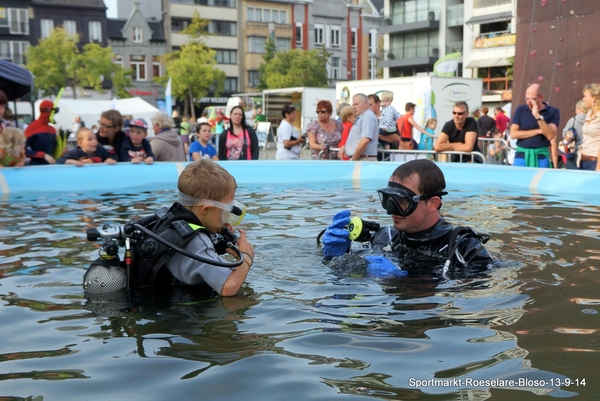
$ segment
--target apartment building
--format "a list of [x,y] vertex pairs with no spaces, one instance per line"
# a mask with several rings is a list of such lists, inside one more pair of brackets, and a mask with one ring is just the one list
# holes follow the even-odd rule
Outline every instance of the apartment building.
[[4,0],[0,9],[0,58],[7,60],[20,65],[24,65],[24,56],[28,47],[34,40],[30,20],[30,15],[32,11],[31,4],[31,0]]

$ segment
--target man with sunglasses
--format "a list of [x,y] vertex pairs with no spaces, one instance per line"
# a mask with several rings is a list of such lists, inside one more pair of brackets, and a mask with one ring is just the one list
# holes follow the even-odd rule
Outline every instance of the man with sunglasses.
[[[449,273],[455,269],[462,272],[466,269],[485,270],[494,260],[483,245],[489,239],[488,235],[477,233],[473,228],[454,226],[441,218],[442,197],[447,195],[444,175],[436,164],[426,159],[420,159],[403,163],[393,173],[386,187],[378,190],[381,205],[393,219],[393,227],[384,227],[375,232],[369,239],[374,250],[390,251],[404,259],[403,267],[417,263],[428,268],[440,267],[443,274]],[[346,210],[335,215],[333,225],[328,227],[323,236],[324,253],[326,260],[350,251],[349,232],[346,228],[350,221],[350,212]]]
[[[477,122],[473,117],[468,117],[469,111],[469,107],[467,103],[463,101],[457,101],[452,108],[453,119],[445,124],[437,140],[434,145],[435,152],[451,151],[474,152],[480,152],[477,142],[478,128]],[[452,161],[457,162],[461,161],[461,155],[452,155]],[[472,162],[471,157],[462,155],[462,162]],[[475,157],[473,161],[480,163],[484,162],[479,157]]]

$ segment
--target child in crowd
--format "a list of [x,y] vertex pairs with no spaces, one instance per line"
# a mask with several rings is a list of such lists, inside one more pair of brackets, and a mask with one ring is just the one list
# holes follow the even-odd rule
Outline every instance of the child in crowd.
[[25,164],[26,159],[25,154],[25,145],[26,139],[23,130],[12,127],[5,127],[0,135],[0,168],[14,166],[23,167]]
[[[237,184],[235,178],[228,173],[224,168],[212,161],[203,159],[188,164],[181,174],[178,181],[179,197],[179,203],[175,203],[170,210],[179,219],[200,227],[183,248],[187,251],[220,262],[225,261],[217,253],[209,235],[219,233],[223,230],[229,212],[234,212],[233,205]],[[189,285],[205,283],[222,296],[235,296],[244,281],[253,263],[254,253],[252,246],[247,240],[245,231],[240,229],[240,235],[236,244],[244,260],[243,264],[234,269],[225,268],[194,260],[180,253],[175,253],[165,265],[173,276],[179,281]]]
[[427,134],[422,133],[420,139],[418,148],[421,150],[433,150],[435,135],[435,129],[437,125],[437,119],[433,118],[429,118],[426,122],[425,126],[425,130]]
[[149,141],[146,139],[148,126],[144,119],[139,118],[130,122],[130,130],[129,137],[123,141],[121,149],[121,161],[129,161],[136,164],[143,162],[147,164],[152,164],[155,160],[155,156],[153,152]]
[[[393,102],[394,94],[390,91],[384,91],[379,94],[382,108],[379,123],[379,134],[385,136],[396,134],[398,133],[396,121],[402,116],[391,104]],[[385,149],[389,149],[391,144],[381,141],[381,143]]]
[[507,148],[506,144],[503,140],[503,134],[495,130],[491,133],[494,140],[487,148],[488,152],[487,156],[486,163],[491,164],[502,164],[504,157],[504,152]]
[[91,129],[87,128],[81,128],[76,132],[77,147],[68,152],[68,153],[56,161],[57,164],[72,164],[81,167],[87,164],[98,163],[115,164],[116,160],[115,156],[110,154],[102,145],[99,146],[97,138]]
[[196,129],[198,140],[193,142],[190,146],[189,151],[189,160],[194,161],[202,159],[208,159],[219,160],[216,150],[213,145],[209,143],[212,137],[211,128],[210,124],[205,122],[198,124]]

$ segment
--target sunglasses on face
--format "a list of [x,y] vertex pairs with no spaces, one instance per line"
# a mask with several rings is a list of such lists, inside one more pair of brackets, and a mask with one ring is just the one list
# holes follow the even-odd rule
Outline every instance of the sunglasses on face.
[[421,201],[426,201],[436,196],[441,198],[442,196],[447,195],[447,192],[443,191],[428,194],[418,195],[408,188],[400,184],[393,182],[388,182],[388,187],[377,190],[383,208],[384,208],[389,215],[396,215],[406,217],[412,214],[416,209]]
[[463,115],[467,112],[457,112],[453,111],[452,114],[455,115]]
[[316,113],[319,114],[326,114],[328,113],[327,110],[316,110]]

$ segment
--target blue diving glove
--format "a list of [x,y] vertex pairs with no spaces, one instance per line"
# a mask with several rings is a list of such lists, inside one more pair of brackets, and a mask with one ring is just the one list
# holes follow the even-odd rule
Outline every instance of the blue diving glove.
[[322,238],[322,242],[324,246],[324,258],[329,259],[341,255],[347,252],[350,246],[349,232],[346,227],[350,221],[350,210],[344,210],[337,213],[333,218],[332,224],[326,229]]
[[385,257],[381,256],[370,255],[363,258],[368,262],[367,273],[368,275],[380,278],[400,278],[408,276],[408,271],[401,269]]

